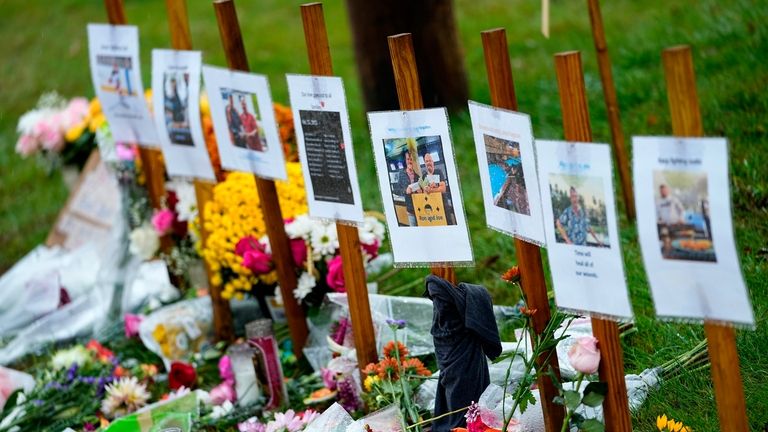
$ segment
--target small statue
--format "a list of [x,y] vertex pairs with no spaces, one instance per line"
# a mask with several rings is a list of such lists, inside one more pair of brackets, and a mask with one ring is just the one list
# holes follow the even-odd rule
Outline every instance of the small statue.
[[[492,306],[492,300],[487,290],[482,286],[464,283],[456,286],[437,276],[431,275],[426,278],[426,290],[425,295],[433,301],[433,322],[431,331],[434,341],[436,358],[440,371],[435,402],[434,415],[437,416],[466,407],[473,401],[477,401],[490,382],[488,363],[486,357],[494,359],[501,354],[502,348]],[[432,425],[432,432],[447,432],[454,428],[465,426],[464,412],[460,412],[435,420]]]

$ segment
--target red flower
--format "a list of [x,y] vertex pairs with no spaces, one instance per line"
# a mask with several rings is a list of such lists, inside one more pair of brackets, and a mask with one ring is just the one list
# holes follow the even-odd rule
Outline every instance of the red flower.
[[376,258],[378,255],[379,247],[380,245],[378,239],[374,239],[373,243],[368,244],[362,243],[361,246],[364,252],[372,258],[370,259]]
[[97,341],[97,340],[93,339],[88,342],[86,349],[94,353],[99,361],[104,362],[110,362],[114,357],[114,353],[102,345]]
[[171,369],[168,375],[169,386],[172,390],[176,390],[182,387],[192,388],[196,382],[197,377],[194,367],[185,363],[176,361],[171,364]]
[[363,373],[368,376],[372,376],[377,374],[378,372],[378,365],[375,363],[370,363],[363,369]]
[[409,352],[405,345],[398,341],[396,347],[394,341],[390,341],[383,347],[382,353],[385,358],[396,358],[396,351],[401,361],[405,360]]

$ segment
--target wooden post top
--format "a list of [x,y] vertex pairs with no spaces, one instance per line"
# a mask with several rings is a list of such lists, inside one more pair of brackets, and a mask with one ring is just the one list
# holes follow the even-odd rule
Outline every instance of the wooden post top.
[[691,47],[683,45],[679,45],[663,50],[662,57],[666,80],[668,98],[672,122],[673,134],[677,136],[703,136],[704,132],[696,83]]
[[569,141],[592,142],[592,133],[590,124],[580,51],[567,51],[555,55],[555,61],[565,139]]
[[127,24],[127,20],[124,7],[123,0],[105,0],[105,7],[107,11],[108,19],[109,23],[113,25],[123,25]]
[[186,3],[186,0],[166,0],[166,5],[172,45],[173,48],[179,50],[192,50],[192,42]]
[[415,55],[411,33],[403,33],[394,35],[388,37],[388,42],[395,80],[401,110],[415,110],[424,108]]
[[240,27],[234,2],[233,0],[214,0],[213,4],[217,19],[219,31],[229,68],[246,72],[250,71],[246,53],[244,46]]

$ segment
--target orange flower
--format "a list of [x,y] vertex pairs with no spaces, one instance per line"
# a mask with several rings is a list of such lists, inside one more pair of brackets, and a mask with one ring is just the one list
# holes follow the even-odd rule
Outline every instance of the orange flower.
[[363,369],[363,373],[368,376],[376,375],[378,372],[378,368],[377,364],[373,363],[370,363]]
[[408,355],[408,351],[406,347],[401,342],[397,341],[397,349],[395,346],[395,342],[390,340],[383,349],[383,354],[385,358],[397,358],[395,352],[396,349],[399,355],[399,360],[404,360],[407,355]]
[[296,149],[296,138],[292,110],[287,106],[277,103],[273,103],[273,107],[276,121],[278,125],[280,140],[282,144],[286,160],[287,161],[295,162],[298,161],[298,155]]
[[418,375],[427,377],[432,375],[431,371],[428,370],[419,359],[415,358],[410,358],[403,361],[402,364],[403,370],[410,373]]
[[521,313],[522,314],[529,317],[533,316],[537,311],[538,310],[534,308],[534,309],[526,307],[527,306],[521,306],[519,309]]
[[399,366],[397,360],[393,358],[384,358],[379,362],[378,369],[378,374],[379,378],[384,379],[388,379],[395,380],[399,379]]
[[518,266],[513,266],[507,270],[503,275],[502,273],[501,279],[507,282],[512,283],[516,283],[520,281],[520,271]]

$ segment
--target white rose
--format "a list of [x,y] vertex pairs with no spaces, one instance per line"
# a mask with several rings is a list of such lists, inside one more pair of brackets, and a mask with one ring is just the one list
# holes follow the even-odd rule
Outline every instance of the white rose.
[[129,251],[133,254],[144,260],[149,260],[155,255],[160,245],[159,239],[153,227],[146,224],[135,229],[130,233],[129,238],[130,242]]

